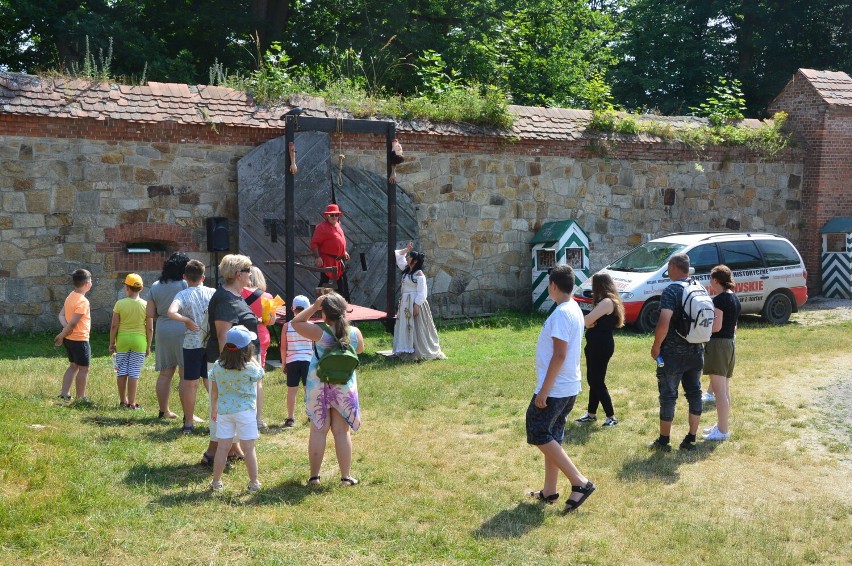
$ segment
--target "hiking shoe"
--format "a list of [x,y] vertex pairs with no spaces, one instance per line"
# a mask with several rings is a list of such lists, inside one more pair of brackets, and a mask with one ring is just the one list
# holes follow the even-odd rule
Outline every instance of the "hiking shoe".
[[250,481],[247,485],[246,489],[250,492],[254,493],[258,492],[261,488],[261,482],[257,481]]
[[658,438],[648,445],[649,449],[658,451],[663,452],[671,452],[671,447],[669,443],[664,443],[660,442],[659,438]]
[[575,419],[575,422],[580,423],[591,423],[596,421],[596,416],[592,416],[592,415],[587,414],[581,418]]
[[702,395],[702,402],[705,403],[715,403],[716,399],[714,394],[709,392],[704,392]]
[[293,428],[295,425],[295,420],[292,418],[286,418],[283,424],[283,428]]
[[607,417],[601,426],[604,427],[612,427],[618,425],[618,420],[614,417]]
[[710,428],[703,429],[703,433],[706,435],[711,433],[716,430],[718,430],[718,423],[714,423]]
[[692,451],[696,449],[696,445],[694,441],[690,441],[686,438],[685,437],[681,443],[680,442],[679,449],[681,450]]
[[211,481],[209,485],[210,490],[214,492],[218,492],[223,490],[224,488],[223,483],[220,479],[219,481]]
[[708,441],[721,441],[726,440],[730,438],[730,433],[722,433],[718,428],[714,428],[712,431],[702,436],[703,440]]
[[71,399],[71,395],[64,395],[60,394],[59,396],[58,394],[58,399],[62,401],[70,401]]

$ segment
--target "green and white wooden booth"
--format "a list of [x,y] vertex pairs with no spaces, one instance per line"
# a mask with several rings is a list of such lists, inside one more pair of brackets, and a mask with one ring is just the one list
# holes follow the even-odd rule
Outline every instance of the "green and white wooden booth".
[[532,297],[534,310],[551,313],[555,305],[548,295],[548,270],[558,265],[568,264],[573,267],[575,274],[575,286],[583,283],[589,276],[589,237],[575,220],[563,220],[544,224],[531,240],[532,250]]
[[822,237],[822,254],[821,258],[822,276],[822,292],[825,297],[852,299],[852,218],[834,218],[825,224],[820,230]]

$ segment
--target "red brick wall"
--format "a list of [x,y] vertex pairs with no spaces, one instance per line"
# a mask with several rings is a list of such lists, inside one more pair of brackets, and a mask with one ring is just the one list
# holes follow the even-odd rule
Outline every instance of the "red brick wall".
[[827,104],[812,85],[798,72],[770,107],[771,111],[783,110],[790,115],[789,122],[799,136],[803,138],[805,144],[803,185],[802,190],[802,209],[803,227],[799,244],[808,272],[808,284],[811,294],[819,294],[821,290],[821,250],[822,240],[818,230],[834,217],[852,217],[852,108]]
[[[220,124],[207,126],[172,122],[144,123],[105,119],[78,118],[74,119],[4,114],[0,113],[0,135],[98,140],[254,146],[283,135],[283,129],[231,126]],[[398,135],[406,150],[437,154],[462,151],[497,154],[567,156],[576,158],[605,157],[616,159],[631,159],[693,161],[699,158],[695,151],[681,144],[642,142],[619,140],[511,140],[494,136],[478,135],[466,136],[398,131]],[[708,148],[699,155],[702,160],[717,161],[751,161],[756,157],[744,148]],[[345,134],[342,143],[343,148],[382,150],[386,144],[384,136]],[[798,160],[801,156],[794,150],[776,156],[776,161]]]

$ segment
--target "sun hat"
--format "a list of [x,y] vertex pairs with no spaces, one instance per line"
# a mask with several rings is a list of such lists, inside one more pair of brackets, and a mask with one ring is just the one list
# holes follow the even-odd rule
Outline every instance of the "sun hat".
[[143,280],[139,274],[135,273],[131,273],[126,276],[124,281],[125,285],[135,288],[142,288],[144,285]]
[[306,296],[302,295],[297,295],[292,301],[291,305],[293,309],[299,308],[303,309],[307,309],[310,305],[310,301]]
[[343,212],[338,208],[340,207],[336,204],[329,204],[326,209],[322,214],[324,216],[330,214],[338,214],[343,215]]
[[254,340],[258,339],[256,333],[249,331],[245,326],[239,325],[235,325],[226,333],[226,343],[231,344],[241,349],[245,347]]

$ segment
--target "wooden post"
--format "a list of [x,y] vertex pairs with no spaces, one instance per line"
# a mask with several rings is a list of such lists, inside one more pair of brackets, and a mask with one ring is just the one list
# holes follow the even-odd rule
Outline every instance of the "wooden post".
[[295,142],[296,116],[286,114],[285,119],[285,222],[285,257],[286,265],[285,286],[286,300],[288,305],[286,312],[286,320],[290,321],[293,317],[292,309],[289,305],[295,295],[295,201],[294,176],[291,172],[291,159],[290,144]]

